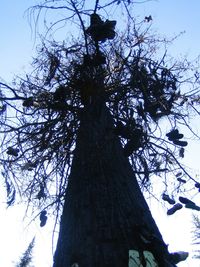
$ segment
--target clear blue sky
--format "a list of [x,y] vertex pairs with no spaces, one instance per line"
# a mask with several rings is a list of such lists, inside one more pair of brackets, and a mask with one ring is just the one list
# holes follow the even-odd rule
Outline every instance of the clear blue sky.
[[33,40],[30,27],[24,13],[27,8],[35,2],[31,0],[23,0],[18,1],[12,0],[2,0],[0,6],[0,31],[1,35],[0,48],[0,57],[1,61],[0,66],[0,77],[7,79],[12,77],[14,73],[20,73],[31,61],[31,56],[34,52],[33,47]]
[[167,36],[172,36],[184,31],[185,33],[179,40],[175,42],[173,46],[172,53],[176,56],[175,54],[184,53],[182,54],[189,53],[189,55],[193,57],[199,55],[200,51],[199,43],[200,41],[200,26],[199,28],[200,18],[199,14],[200,6],[200,1],[198,0],[188,1],[190,0],[154,0],[156,1],[151,1],[143,5],[143,4],[140,5],[141,15],[150,14],[153,16],[153,20],[154,26],[157,30],[158,33],[163,34]]
[[[159,34],[171,37],[185,31],[185,32],[170,48],[170,53],[176,57],[182,55],[188,54],[189,58],[196,58],[200,53],[200,18],[199,14],[200,10],[200,0],[158,0],[136,5],[134,11],[136,16],[138,16],[142,19],[148,15],[152,15],[153,19],[153,27]],[[0,49],[0,77],[7,81],[11,81],[13,75],[23,73],[27,69],[31,61],[35,51],[34,41],[34,37],[31,33],[31,29],[28,23],[27,17],[24,17],[25,10],[30,6],[37,2],[33,0],[1,0],[0,9],[0,30],[1,34]],[[9,267],[13,266],[12,261],[16,259],[17,255],[25,248],[25,243],[19,239],[27,238],[28,242],[33,237],[28,235],[26,230],[24,235],[22,235],[22,229],[15,234],[15,230],[20,228],[20,213],[18,209],[11,216],[11,211],[4,211],[2,202],[4,198],[0,198],[0,213],[1,221],[0,234],[1,238],[0,243],[0,266]],[[174,217],[166,219],[162,210],[159,215],[155,212],[155,216],[158,221],[166,242],[173,243],[171,248],[181,250],[186,250],[190,248],[185,243],[188,242],[190,230],[186,221],[190,219],[190,212],[184,212],[184,218],[175,213]],[[46,237],[46,233],[50,232],[50,228],[38,229],[36,222],[31,233],[32,234],[39,229],[40,234],[40,249],[36,250],[38,255],[42,249],[49,250],[45,244],[52,242],[50,238]],[[199,166],[198,157],[188,158],[191,164],[198,170]],[[50,267],[49,261],[44,256],[42,262],[37,266]],[[198,263],[190,263],[179,264],[180,267],[186,267],[188,266],[199,267]],[[186,226],[181,228],[184,222]],[[171,229],[178,226],[174,231]]]

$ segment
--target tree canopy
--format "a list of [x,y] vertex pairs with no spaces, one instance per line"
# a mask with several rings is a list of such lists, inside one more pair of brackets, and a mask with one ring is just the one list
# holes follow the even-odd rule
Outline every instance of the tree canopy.
[[[33,63],[33,71],[24,77],[16,78],[12,85],[0,82],[1,120],[1,158],[2,174],[4,178],[8,197],[7,202],[9,206],[13,204],[16,198],[16,193],[24,200],[41,210],[40,216],[41,226],[45,225],[47,218],[45,209],[52,207],[59,213],[61,209],[68,182],[81,117],[86,107],[98,99],[104,100],[114,120],[114,129],[109,129],[119,137],[124,150],[124,154],[129,160],[136,175],[141,188],[151,191],[152,186],[158,181],[162,181],[161,195],[163,200],[175,205],[174,200],[169,196],[190,188],[200,189],[200,184],[196,178],[191,175],[181,162],[189,142],[182,132],[186,126],[194,137],[200,138],[190,126],[189,120],[194,114],[199,115],[199,77],[195,67],[185,59],[180,62],[173,59],[168,55],[167,50],[168,41],[164,38],[157,36],[151,31],[152,17],[148,16],[138,22],[131,14],[131,9],[137,1],[122,1],[118,0],[110,1],[77,1],[73,0],[65,1],[43,1],[29,10],[30,17],[34,18],[37,27],[42,17],[47,30],[38,49],[38,54]],[[72,32],[62,40],[56,40],[56,35],[60,27],[65,30],[70,28]],[[169,214],[173,213],[183,205],[179,203]],[[123,19],[118,20],[119,12]],[[190,208],[198,209],[197,205]],[[51,14],[56,14],[53,20]],[[168,193],[169,188],[172,193]]]

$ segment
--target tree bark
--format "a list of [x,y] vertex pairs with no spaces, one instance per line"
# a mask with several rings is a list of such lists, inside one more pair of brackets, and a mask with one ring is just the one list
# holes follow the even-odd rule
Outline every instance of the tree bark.
[[70,267],[77,262],[79,267],[128,267],[129,254],[129,250],[138,250],[141,262],[145,267],[144,257],[142,252],[145,250],[152,252],[159,266],[166,267],[176,266],[168,262],[168,251],[139,187],[134,173],[128,159],[124,156],[122,147],[118,137],[115,134],[113,130],[113,119],[106,105],[100,101],[95,101],[97,102],[86,106],[82,114],[79,132],[77,136],[77,143],[70,176],[67,189],[63,211],[61,219],[59,236],[56,251],[54,257],[54,267]]

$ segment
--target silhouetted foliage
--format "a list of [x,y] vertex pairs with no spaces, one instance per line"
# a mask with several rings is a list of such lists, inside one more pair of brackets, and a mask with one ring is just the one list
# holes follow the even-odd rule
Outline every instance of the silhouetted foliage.
[[[83,32],[83,38],[75,41],[70,45],[53,41],[43,43],[33,63],[34,71],[25,77],[15,81],[15,85],[11,86],[1,83],[2,120],[1,131],[6,134],[2,140],[2,164],[4,168],[3,175],[6,181],[8,197],[8,205],[13,203],[15,196],[15,190],[19,190],[24,197],[37,204],[46,202],[58,205],[62,199],[66,186],[72,160],[81,113],[85,106],[99,96],[105,99],[107,105],[114,118],[116,125],[113,131],[119,136],[124,147],[124,153],[129,159],[141,185],[149,189],[152,175],[162,176],[167,189],[168,185],[173,183],[174,188],[183,188],[191,181],[198,183],[181,164],[181,160],[184,156],[185,147],[188,143],[180,132],[183,124],[188,126],[189,112],[195,109],[198,102],[198,89],[194,89],[193,79],[187,80],[183,78],[188,70],[188,64],[170,61],[166,54],[160,59],[157,57],[156,37],[149,34],[148,26],[145,30],[145,20],[137,24],[129,13],[128,30],[122,34],[118,31],[116,36],[112,33],[112,42],[105,42],[105,40],[111,38],[107,32],[111,31],[115,32],[116,21],[104,20],[95,12],[103,10],[114,2],[101,7],[96,1],[94,12],[81,10],[75,2],[71,1],[70,5],[65,7],[69,13],[71,7],[73,16],[78,16]],[[33,10],[53,9],[57,6],[50,1],[37,6]],[[170,181],[171,173],[175,174],[182,170],[182,176]],[[95,39],[96,27],[101,27],[98,33],[106,36]],[[84,23],[81,16],[90,18],[91,14],[90,24]],[[180,88],[187,82],[188,90]],[[115,2],[120,6],[120,1]],[[121,4],[126,5],[125,1]]]
[[[163,200],[174,206],[168,210],[169,216],[184,206],[174,201],[171,196],[184,191],[186,187],[192,187],[199,191],[198,182],[181,163],[185,153],[185,147],[189,146],[188,137],[183,135],[183,127],[187,127],[193,135],[199,138],[192,130],[189,123],[190,114],[199,114],[199,94],[198,83],[187,61],[178,62],[168,57],[166,48],[162,54],[159,45],[167,46],[167,41],[152,34],[148,23],[152,21],[151,15],[145,17],[143,21],[138,23],[131,14],[131,8],[134,1],[108,1],[104,4],[97,0],[91,3],[72,1],[44,1],[29,11],[31,16],[37,14],[36,18],[37,24],[43,10],[47,13],[58,9],[65,12],[65,17],[48,26],[47,35],[61,23],[75,22],[73,26],[79,24],[81,30],[74,33],[77,37],[69,38],[61,42],[53,40],[43,42],[33,63],[33,72],[23,78],[19,78],[10,86],[4,83],[0,84],[1,91],[0,100],[2,104],[1,113],[1,146],[2,152],[1,156],[2,174],[5,180],[8,197],[8,205],[13,205],[17,192],[24,199],[40,209],[40,225],[45,226],[47,219],[46,210],[52,206],[59,214],[62,206],[68,182],[81,117],[85,109],[100,99],[105,102],[114,120],[114,127],[107,130],[119,136],[124,152],[125,157],[129,157],[132,168],[142,189],[150,191],[156,180],[164,182],[161,194]],[[112,6],[116,6],[116,12],[125,11],[126,26],[117,17],[105,18],[106,11]],[[121,27],[126,30],[120,32]]]
[[19,262],[16,266],[17,267],[29,267],[32,261],[32,256],[33,258],[32,254],[35,243],[35,238],[33,238],[25,252],[23,254]]
[[[194,243],[192,243],[196,246],[197,244],[199,247],[200,243],[200,220],[199,216],[195,215],[193,215],[193,223],[194,227],[193,231]],[[200,259],[200,250],[198,249],[199,250],[195,250],[195,255],[194,257],[198,259]]]

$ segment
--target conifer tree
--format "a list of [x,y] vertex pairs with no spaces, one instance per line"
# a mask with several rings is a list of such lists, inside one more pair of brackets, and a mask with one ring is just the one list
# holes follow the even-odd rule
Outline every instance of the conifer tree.
[[19,263],[15,266],[18,267],[29,267],[32,261],[32,256],[33,258],[32,254],[35,243],[35,238],[33,238],[29,245],[28,246],[28,247],[21,257]]
[[[171,215],[184,207],[199,210],[198,206],[184,195],[185,188],[192,187],[197,191],[200,187],[199,181],[191,175],[181,162],[189,142],[183,132],[183,127],[187,127],[193,135],[198,136],[189,125],[190,115],[199,114],[199,101],[198,76],[195,68],[186,61],[178,62],[168,57],[166,48],[162,54],[158,45],[167,46],[166,40],[151,34],[150,25],[153,21],[151,16],[146,17],[141,22],[137,22],[130,12],[135,3],[131,0],[97,1],[53,1],[49,0],[37,5],[30,10],[30,15],[35,16],[38,22],[44,10],[48,40],[43,42],[33,63],[33,71],[23,78],[19,78],[11,85],[0,82],[1,120],[1,153],[2,174],[5,180],[9,206],[15,203],[16,196],[20,195],[30,206],[34,207],[38,215],[41,228],[47,224],[49,213],[56,214],[56,223],[60,224],[59,236],[54,259],[54,267],[86,266],[105,267],[111,266],[124,267],[134,261],[134,266],[150,264],[154,266],[170,267],[187,258],[187,253],[177,254],[170,254],[143,196],[142,191],[150,191],[161,181],[161,191],[157,198],[169,204],[167,214]],[[78,25],[79,30],[73,31],[74,35],[61,42],[51,38],[51,32],[62,23],[73,29]],[[48,24],[48,13],[52,17],[52,12],[62,12],[62,18]],[[118,18],[125,13],[123,22]],[[115,10],[115,14],[110,13],[111,8]],[[173,197],[180,197],[178,202]]]

